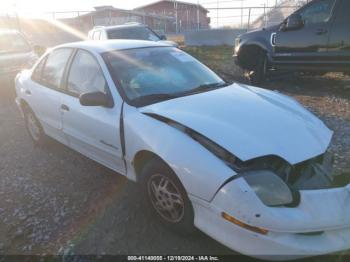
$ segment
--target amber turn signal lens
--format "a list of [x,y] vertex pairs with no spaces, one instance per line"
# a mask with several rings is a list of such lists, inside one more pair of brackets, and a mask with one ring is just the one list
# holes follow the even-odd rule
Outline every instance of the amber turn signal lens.
[[223,218],[228,221],[241,227],[251,231],[265,235],[268,233],[268,230],[267,230],[260,228],[251,226],[240,221],[236,219],[228,214],[224,212],[221,213]]

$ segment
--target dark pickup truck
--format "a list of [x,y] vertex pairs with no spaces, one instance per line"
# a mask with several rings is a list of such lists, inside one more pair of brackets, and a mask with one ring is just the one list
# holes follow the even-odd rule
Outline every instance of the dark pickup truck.
[[235,42],[235,49],[234,58],[236,63],[248,73],[251,83],[255,84],[259,84],[271,75],[284,71],[293,71],[310,72],[316,74],[330,72],[343,72],[349,74],[350,70],[350,0],[313,0],[286,18],[281,24],[259,30],[248,32],[239,36]]

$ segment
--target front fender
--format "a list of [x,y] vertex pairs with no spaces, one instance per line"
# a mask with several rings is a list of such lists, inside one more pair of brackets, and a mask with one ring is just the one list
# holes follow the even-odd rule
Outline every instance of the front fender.
[[177,175],[187,192],[189,194],[208,201],[212,199],[219,188],[226,180],[236,174],[236,173],[219,159],[197,142],[182,132],[162,122],[143,114],[136,108],[125,104],[124,113],[125,147],[126,151],[125,159],[127,164],[127,176],[133,180],[137,180],[137,175],[134,168],[133,161],[137,153],[144,150],[152,152],[157,155],[169,165]]
[[238,51],[246,46],[254,46],[252,45],[259,47],[265,51],[267,52],[271,52],[272,48],[270,44],[266,39],[261,37],[262,38],[246,39],[242,39],[238,47]]
[[[241,41],[235,48],[235,54],[238,64],[243,67],[248,67],[250,66],[246,63],[249,61],[243,61],[250,55],[244,54],[246,55],[243,54],[245,49],[251,47],[255,47],[259,48],[265,52],[267,56],[268,61],[271,62],[272,58],[273,48],[269,40],[268,40],[264,37],[257,37],[255,38],[246,38],[241,39]],[[255,61],[255,57],[252,57],[252,61]]]

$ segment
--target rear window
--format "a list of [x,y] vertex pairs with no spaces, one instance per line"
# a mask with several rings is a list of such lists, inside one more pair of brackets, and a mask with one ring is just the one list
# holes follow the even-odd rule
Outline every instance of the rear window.
[[31,48],[28,42],[19,34],[13,33],[9,33],[11,34],[0,34],[0,53],[4,53],[23,52],[27,52],[31,51]]
[[60,85],[64,71],[65,67],[72,52],[72,50],[68,48],[60,48],[62,49],[57,49],[51,52],[47,58],[44,66],[41,73],[41,80],[40,82],[44,85],[51,88],[58,89],[60,88]]
[[159,41],[160,39],[153,31],[146,27],[128,27],[126,28],[121,28],[110,30],[108,32],[108,38],[111,39],[127,39],[142,40],[155,41]]

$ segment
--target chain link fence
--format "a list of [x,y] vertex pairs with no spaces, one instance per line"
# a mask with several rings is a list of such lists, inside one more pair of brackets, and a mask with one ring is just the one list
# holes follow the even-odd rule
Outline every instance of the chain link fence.
[[[277,24],[283,21],[288,16],[295,11],[308,2],[308,0],[285,0],[281,1],[273,0],[263,2],[257,2],[261,5],[256,5],[257,1],[253,1],[254,5],[246,4],[250,1],[240,0],[235,0],[231,1],[223,0],[209,2],[203,3],[204,7],[209,11],[209,15],[211,18],[211,28],[227,28],[250,29],[254,29]],[[233,3],[241,2],[241,6],[233,5]],[[270,5],[273,1],[275,5]]]
[[[131,22],[145,23],[156,31],[167,34],[176,34],[181,35],[189,31],[196,31],[206,29],[229,29],[250,30],[280,23],[284,19],[298,8],[307,2],[307,0],[282,0],[280,1],[270,0],[270,4],[274,1],[274,5],[267,5],[269,2],[259,6],[248,5],[249,0],[220,0],[216,1],[210,0],[201,0],[196,4],[190,3],[187,10],[183,1],[174,1],[173,10],[159,12],[145,13],[136,9],[132,10],[115,9],[114,13],[108,12],[100,12],[84,10],[77,10],[61,12],[49,12],[38,14],[34,17],[33,14],[22,14],[19,16],[16,12],[8,13],[0,13],[0,28],[10,28],[20,30],[26,34],[35,42],[43,41],[46,45],[50,45],[67,41],[81,40],[92,27],[99,25],[113,25]],[[206,18],[201,17],[200,10],[207,10]],[[203,26],[203,22],[207,18],[208,24]]]

